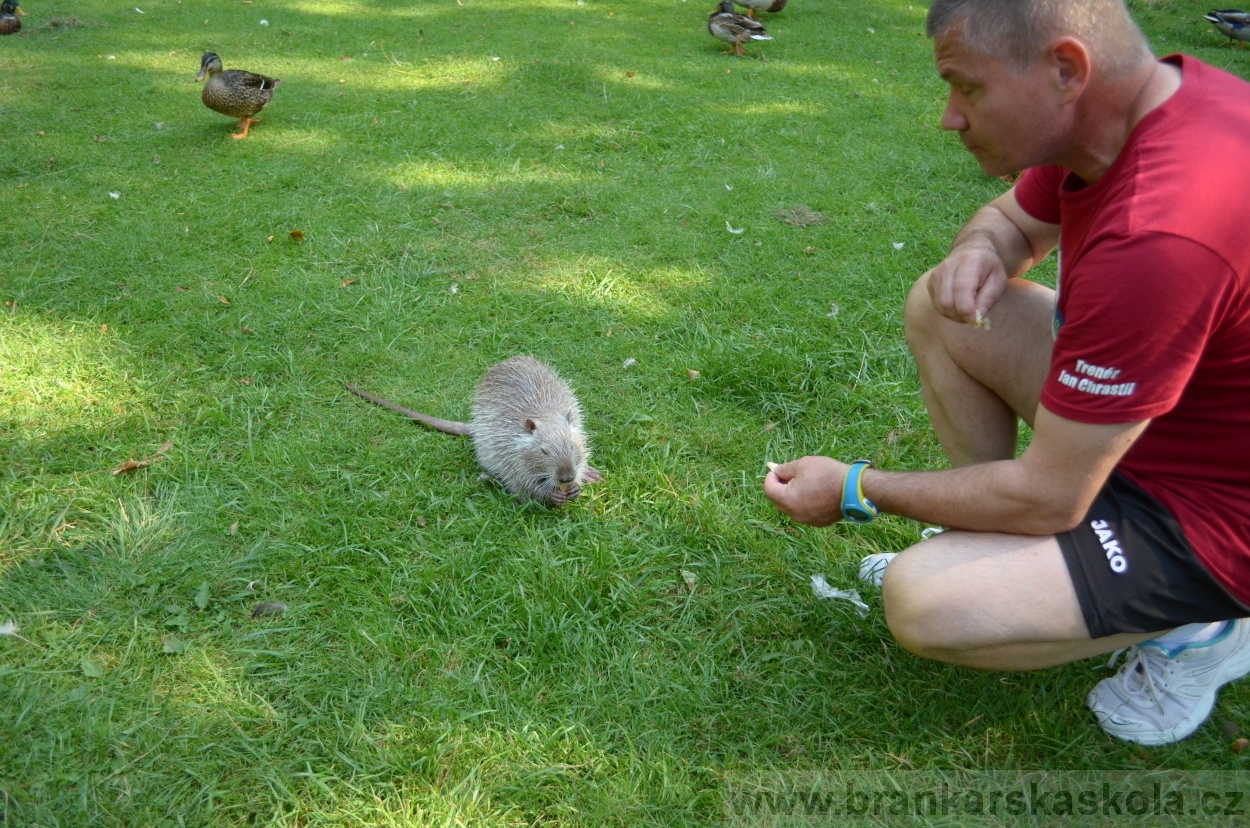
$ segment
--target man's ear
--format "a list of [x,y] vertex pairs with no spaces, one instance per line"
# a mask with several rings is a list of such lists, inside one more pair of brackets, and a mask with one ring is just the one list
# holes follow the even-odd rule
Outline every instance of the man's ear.
[[1066,100],[1071,101],[1078,97],[1090,80],[1092,61],[1088,48],[1080,41],[1071,37],[1060,37],[1049,43],[1046,55],[1052,71],[1052,81],[1056,89]]

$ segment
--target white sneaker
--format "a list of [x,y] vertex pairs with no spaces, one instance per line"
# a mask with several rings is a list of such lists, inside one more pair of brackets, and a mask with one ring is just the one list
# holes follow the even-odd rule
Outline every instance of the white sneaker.
[[895,558],[898,553],[889,552],[885,553],[874,553],[862,558],[858,572],[858,578],[861,582],[878,587],[881,586],[885,570],[888,564]]
[[1104,731],[1123,740],[1151,746],[1170,744],[1191,736],[1212,712],[1217,692],[1222,686],[1250,672],[1250,619],[1239,619],[1227,623],[1222,631],[1208,641],[1171,647],[1154,640],[1144,642],[1126,650],[1126,661],[1115,676],[1099,681],[1085,701]]

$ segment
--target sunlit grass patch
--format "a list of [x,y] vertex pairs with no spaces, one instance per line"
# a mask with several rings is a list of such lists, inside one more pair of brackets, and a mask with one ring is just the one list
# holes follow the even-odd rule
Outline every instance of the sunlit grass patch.
[[127,363],[132,357],[123,341],[90,321],[60,322],[25,313],[0,315],[0,375],[4,392],[0,397],[8,422],[45,433],[75,422],[92,419],[100,410],[107,410],[109,416],[115,416],[114,406],[132,405],[134,401],[134,378]]

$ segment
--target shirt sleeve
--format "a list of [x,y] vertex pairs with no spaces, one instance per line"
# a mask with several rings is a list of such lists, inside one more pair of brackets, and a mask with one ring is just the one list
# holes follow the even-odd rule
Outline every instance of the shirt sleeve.
[[1135,422],[1160,416],[1176,406],[1219,319],[1219,307],[1236,282],[1227,262],[1193,240],[1160,233],[1100,240],[1079,262],[1065,265],[1059,294],[1057,320],[1062,320],[1056,335],[1050,369],[1040,400],[1048,410],[1074,421],[1101,424]]
[[1063,167],[1057,166],[1029,167],[1014,186],[1014,194],[1018,204],[1034,219],[1049,224],[1060,224],[1060,189],[1067,172]]

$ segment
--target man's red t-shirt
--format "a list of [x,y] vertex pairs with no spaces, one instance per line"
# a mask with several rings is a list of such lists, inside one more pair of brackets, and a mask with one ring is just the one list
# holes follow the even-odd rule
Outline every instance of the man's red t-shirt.
[[1250,605],[1250,84],[1185,55],[1169,57],[1184,73],[1180,90],[1137,124],[1113,165],[1091,187],[1060,166],[1032,168],[1019,181],[1014,192],[1021,207],[1038,221],[1060,224],[1060,276],[1054,352],[1040,402],[1050,411],[1071,420],[1102,424],[1153,420],[1117,468],[1160,501],[1176,516],[1201,561],[1236,598]]

